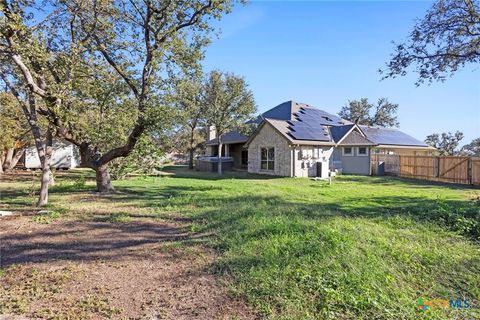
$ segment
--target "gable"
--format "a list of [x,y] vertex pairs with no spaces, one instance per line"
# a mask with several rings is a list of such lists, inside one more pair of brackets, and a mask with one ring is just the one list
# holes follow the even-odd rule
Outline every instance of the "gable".
[[343,138],[339,144],[340,145],[375,145],[374,143],[366,138],[356,129],[354,129],[347,135]]

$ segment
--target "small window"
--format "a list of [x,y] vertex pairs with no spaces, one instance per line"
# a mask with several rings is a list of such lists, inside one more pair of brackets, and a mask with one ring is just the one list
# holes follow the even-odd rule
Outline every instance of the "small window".
[[313,148],[313,157],[314,159],[318,159],[320,158],[321,150],[320,148]]
[[359,147],[358,150],[358,155],[361,156],[366,156],[368,155],[368,151],[367,147]]
[[353,148],[351,147],[344,147],[343,150],[343,155],[346,156],[352,156],[353,154]]
[[275,153],[274,148],[261,148],[261,169],[264,170],[274,170]]

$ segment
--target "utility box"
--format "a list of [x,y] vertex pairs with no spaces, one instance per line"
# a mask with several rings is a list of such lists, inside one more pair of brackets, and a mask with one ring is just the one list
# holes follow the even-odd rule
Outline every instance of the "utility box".
[[321,178],[328,178],[328,162],[325,162],[319,161],[317,162],[316,163],[316,177]]
[[376,171],[376,175],[379,176],[384,176],[385,174],[385,162],[383,161],[379,161],[377,165]]

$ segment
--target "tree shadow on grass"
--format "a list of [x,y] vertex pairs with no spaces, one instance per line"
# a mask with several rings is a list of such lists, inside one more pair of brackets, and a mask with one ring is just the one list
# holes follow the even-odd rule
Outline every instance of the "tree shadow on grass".
[[458,190],[462,190],[469,189],[476,190],[480,189],[480,185],[475,185],[463,184],[440,182],[424,180],[404,178],[393,176],[367,176],[347,175],[343,175],[339,177],[340,181],[351,182],[363,183],[377,185],[405,186],[412,188],[433,188],[444,187],[447,189]]
[[[261,228],[249,233],[249,224],[257,218],[272,219],[279,218],[297,228],[303,225],[295,225],[296,221],[317,221],[324,222],[337,217],[358,217],[385,220],[393,216],[409,217],[419,222],[430,222],[478,239],[480,212],[478,204],[462,200],[432,199],[416,196],[391,195],[385,196],[333,198],[307,202],[297,201],[289,201],[280,196],[266,196],[255,194],[225,196],[207,191],[222,191],[222,186],[159,185],[145,186],[117,187],[118,193],[102,196],[102,200],[108,202],[124,202],[155,209],[159,213],[163,213],[168,206],[174,206],[176,210],[172,220],[181,219],[195,225],[196,234],[188,233],[183,229],[146,221],[123,223],[111,223],[101,219],[90,221],[55,224],[50,227],[40,228],[28,234],[13,233],[4,235],[2,239],[2,266],[25,262],[41,262],[55,260],[89,261],[102,259],[109,260],[144,257],[143,250],[145,246],[168,242],[196,243],[200,241],[213,241],[220,245],[226,245],[216,241],[220,237],[235,237],[240,235],[250,238],[259,238],[285,232],[281,227]],[[136,215],[134,211],[123,214],[130,218],[149,218],[149,215]],[[391,183],[398,184],[398,182],[376,180],[372,183]],[[64,190],[52,190],[53,194],[67,192]],[[12,196],[22,196],[18,191],[12,191]],[[461,228],[470,225],[477,229]]]
[[160,246],[166,243],[180,243],[187,245],[202,243],[204,235],[200,234],[191,235],[182,228],[146,221],[139,221],[124,223],[111,223],[99,221],[72,221],[49,225],[38,225],[27,233],[15,233],[11,232],[2,234],[0,267],[4,268],[10,265],[21,263],[46,263],[54,261],[79,261],[83,262],[98,261],[111,261],[135,259],[151,259],[152,255],[148,250],[161,250]]
[[285,177],[269,175],[249,173],[246,171],[224,171],[221,176],[216,172],[208,172],[192,170],[185,166],[166,166],[163,170],[165,176],[169,176],[177,178],[197,179],[202,180],[210,180],[214,181],[219,180],[238,179],[257,180],[263,180],[280,179]]

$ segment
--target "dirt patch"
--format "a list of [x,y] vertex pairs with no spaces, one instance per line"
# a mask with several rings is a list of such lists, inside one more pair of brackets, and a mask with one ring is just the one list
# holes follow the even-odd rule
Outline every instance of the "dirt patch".
[[26,216],[1,221],[0,314],[20,315],[32,318],[105,319],[109,318],[134,319],[256,319],[256,314],[244,302],[229,295],[224,285],[206,271],[216,255],[202,245],[202,236],[190,236],[178,226],[162,223],[147,219],[136,220],[125,223],[114,223],[102,221],[82,221],[60,220],[47,224],[37,224]]

